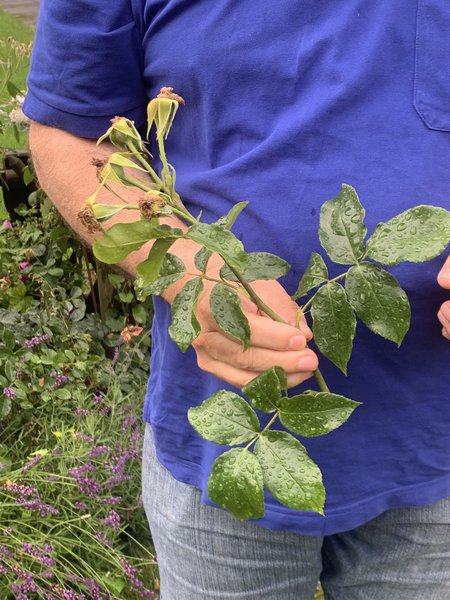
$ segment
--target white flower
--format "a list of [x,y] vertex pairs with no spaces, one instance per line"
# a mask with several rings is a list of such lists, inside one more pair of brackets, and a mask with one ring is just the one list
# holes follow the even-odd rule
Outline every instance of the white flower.
[[16,108],[12,110],[11,111],[9,115],[11,122],[21,126],[28,126],[30,121],[28,117],[24,114],[21,108]]

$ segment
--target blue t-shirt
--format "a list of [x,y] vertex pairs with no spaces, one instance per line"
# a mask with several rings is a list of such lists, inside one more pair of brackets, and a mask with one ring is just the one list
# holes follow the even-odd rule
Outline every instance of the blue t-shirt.
[[[143,124],[147,98],[154,96],[162,85],[170,85],[185,98],[168,141],[168,156],[176,167],[178,191],[194,215],[202,208],[204,220],[211,222],[240,200],[251,201],[234,228],[247,249],[274,252],[292,264],[292,272],[281,280],[288,292],[293,293],[312,251],[321,251],[317,235],[320,205],[338,193],[342,182],[355,186],[366,209],[368,230],[411,206],[424,203],[450,207],[450,13],[447,0],[377,0],[278,1],[256,0],[185,1],[181,0],[42,0],[25,111],[31,118],[93,139],[105,131],[113,115],[125,115]],[[392,270],[409,295],[412,307],[412,327],[400,349],[358,324],[354,353],[346,377],[324,358],[320,365],[331,389],[363,403],[345,424],[328,436],[301,440],[322,470],[327,493],[325,516],[285,508],[268,495],[266,515],[257,521],[264,527],[313,534],[327,534],[350,529],[395,506],[430,503],[450,494],[450,343],[443,338],[435,313],[449,295],[436,284],[436,277],[445,256],[424,264],[404,264]],[[212,462],[224,448],[203,440],[188,424],[186,411],[225,385],[220,380],[199,370],[192,347],[184,354],[169,340],[170,308],[163,300],[156,298],[150,382],[143,415],[153,426],[159,459],[180,480],[200,487],[208,504],[206,485]]]

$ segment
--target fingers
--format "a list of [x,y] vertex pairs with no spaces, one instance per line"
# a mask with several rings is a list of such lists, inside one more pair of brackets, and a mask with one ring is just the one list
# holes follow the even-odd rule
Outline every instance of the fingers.
[[251,331],[251,345],[278,351],[301,350],[306,347],[307,340],[304,334],[294,327],[290,325],[276,322],[258,314],[246,314]]
[[313,371],[317,368],[318,362],[317,357],[312,350],[306,348],[298,351],[282,351],[270,350],[253,346],[244,351],[241,344],[229,339],[219,332],[207,332],[199,336],[193,344],[197,354],[197,361],[200,368],[233,385],[240,388],[244,387],[247,383],[266,370],[276,365],[281,367],[286,372],[289,388],[298,385],[313,375]]
[[437,279],[440,286],[446,289],[450,289],[450,254],[438,275]]
[[446,301],[448,302],[443,303],[437,315],[439,320],[443,327],[442,330],[442,335],[446,338],[450,340],[450,301]]
[[[237,368],[231,365],[226,364],[221,361],[211,359],[201,365],[201,368],[206,371],[234,386],[241,389],[257,376],[261,374],[260,372],[242,369]],[[311,372],[298,372],[300,373],[288,374],[287,377],[288,388],[296,387],[314,374]],[[199,359],[199,367],[201,361]]]

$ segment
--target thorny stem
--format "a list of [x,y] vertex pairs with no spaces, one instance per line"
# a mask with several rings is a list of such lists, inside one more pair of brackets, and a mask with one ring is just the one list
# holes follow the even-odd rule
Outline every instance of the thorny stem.
[[[234,268],[224,259],[227,265],[247,292],[253,301],[260,310],[265,313],[274,320],[281,323],[290,324],[264,303],[245,280],[240,272]],[[314,371],[314,376],[322,392],[326,392],[330,391],[319,368]]]

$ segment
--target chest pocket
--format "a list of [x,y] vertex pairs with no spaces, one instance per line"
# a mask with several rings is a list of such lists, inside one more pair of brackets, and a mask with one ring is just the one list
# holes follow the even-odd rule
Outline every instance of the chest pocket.
[[431,129],[450,132],[450,0],[418,0],[414,93],[414,104],[415,108],[427,126]]

